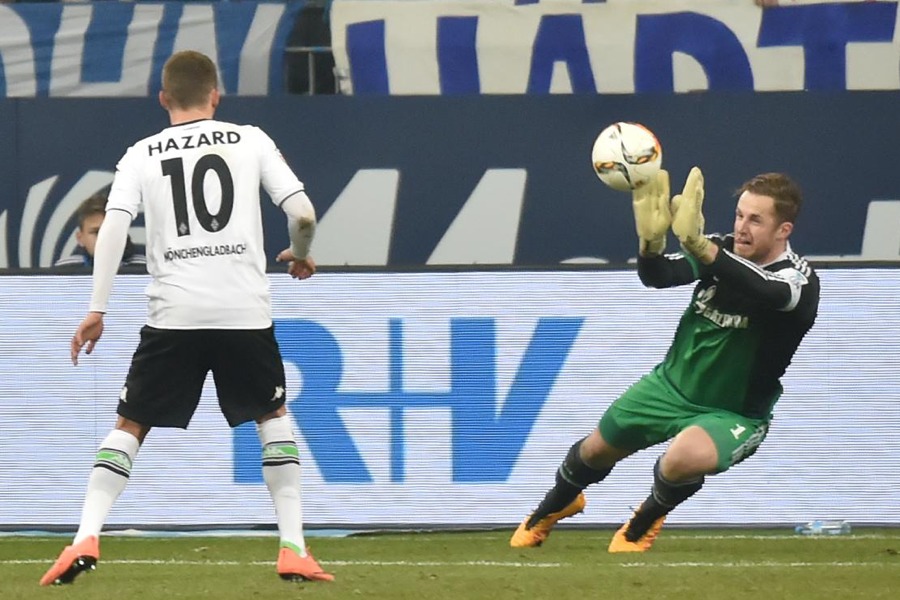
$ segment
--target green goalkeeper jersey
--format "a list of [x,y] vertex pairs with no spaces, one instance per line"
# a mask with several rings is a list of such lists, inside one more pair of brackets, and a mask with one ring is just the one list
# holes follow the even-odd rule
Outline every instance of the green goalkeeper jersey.
[[712,265],[703,265],[691,257],[679,254],[639,259],[638,269],[642,282],[653,287],[669,287],[697,281],[690,304],[681,317],[672,344],[658,370],[690,403],[727,410],[752,418],[766,418],[782,392],[780,380],[805,334],[812,326],[816,316],[819,298],[818,276],[805,260],[788,249],[771,264],[760,266],[732,254],[733,236],[710,236],[721,249]]

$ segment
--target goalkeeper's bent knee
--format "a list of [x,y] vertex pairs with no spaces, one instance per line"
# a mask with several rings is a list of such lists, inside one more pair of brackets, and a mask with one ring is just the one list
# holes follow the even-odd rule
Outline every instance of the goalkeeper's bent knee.
[[669,481],[662,476],[660,466],[661,459],[657,459],[654,468],[654,482],[652,490],[652,496],[657,503],[666,509],[670,510],[682,503],[699,491],[702,487],[705,480],[704,476],[685,482],[675,483]]
[[603,469],[595,469],[586,464],[580,457],[580,448],[585,438],[583,438],[571,446],[563,462],[557,472],[557,482],[561,479],[573,486],[583,489],[594,483],[601,482],[612,471],[612,467]]

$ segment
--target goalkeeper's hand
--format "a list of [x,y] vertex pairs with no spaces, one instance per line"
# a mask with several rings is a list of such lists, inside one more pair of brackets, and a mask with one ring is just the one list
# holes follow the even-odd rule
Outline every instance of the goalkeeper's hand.
[[685,250],[696,257],[701,257],[705,256],[711,242],[704,234],[705,221],[702,211],[704,196],[704,181],[702,171],[697,167],[693,167],[688,176],[681,194],[674,196],[672,200],[672,229]]
[[640,243],[640,255],[645,256],[652,256],[662,254],[665,249],[667,232],[671,224],[672,220],[669,203],[669,197],[670,189],[668,171],[660,170],[653,179],[632,192],[633,206],[636,228]]

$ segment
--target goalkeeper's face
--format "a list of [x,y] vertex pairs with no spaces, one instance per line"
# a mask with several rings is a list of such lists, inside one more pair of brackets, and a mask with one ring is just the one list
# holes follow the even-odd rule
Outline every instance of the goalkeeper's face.
[[792,229],[792,224],[780,221],[775,212],[775,200],[771,197],[745,191],[739,198],[735,214],[734,232],[735,240],[734,250],[737,255],[758,264],[763,265],[772,262],[786,249],[788,237]]

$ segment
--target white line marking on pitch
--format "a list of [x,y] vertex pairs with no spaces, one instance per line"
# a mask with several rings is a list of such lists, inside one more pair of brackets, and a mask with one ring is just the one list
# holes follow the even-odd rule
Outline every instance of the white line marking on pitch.
[[[667,541],[708,540],[747,540],[770,541],[825,540],[841,540],[845,541],[858,540],[895,540],[900,542],[900,532],[894,535],[876,534],[830,535],[797,535],[792,533],[764,535],[758,534],[715,535],[709,534],[689,535],[677,534],[668,536],[664,531],[661,537]],[[385,535],[369,534],[347,538],[356,541],[370,541],[382,544],[391,541],[441,541],[447,538],[423,534],[401,535],[389,534]],[[508,540],[509,536],[477,535],[453,534],[455,539],[472,539],[480,541],[488,541]],[[599,538],[611,537],[614,532],[606,530],[591,532]]]
[[[600,568],[664,568],[789,568],[822,567],[899,567],[897,563],[839,561],[825,562],[789,562],[761,561],[759,562],[696,562],[642,563],[634,562],[618,564],[595,565]],[[437,567],[474,567],[529,568],[556,568],[572,566],[571,563],[537,563],[490,561],[353,561],[331,560],[333,561],[319,561],[328,566]],[[270,561],[231,561],[225,560],[213,561],[191,560],[118,559],[101,561],[101,565],[202,566],[271,566],[275,564]],[[0,560],[0,564],[15,565],[48,564],[48,560],[25,559],[21,560]]]
[[[335,560],[326,561],[318,561],[325,565],[348,566],[362,566],[443,567],[468,567],[477,566],[515,568],[556,568],[568,565],[564,563],[535,563],[492,561],[348,561]],[[101,560],[99,565],[137,565],[194,566],[271,566],[276,563],[269,561],[200,561],[167,559],[169,560],[139,559],[120,559],[116,560]],[[17,565],[40,564],[48,564],[48,560],[24,559],[22,560],[0,560],[0,564]]]
[[896,567],[900,565],[892,563],[870,562],[851,562],[847,561],[835,562],[783,562],[764,561],[760,562],[731,562],[727,563],[707,562],[685,562],[663,563],[624,563],[619,566],[630,568],[666,567],[687,568],[693,567],[738,568],[758,567],[769,568],[824,567],[868,567],[877,566]]
[[[674,533],[665,535],[665,540],[753,540],[778,541],[809,540],[841,540],[845,541],[856,540],[900,540],[900,531],[895,535],[883,534],[822,535],[814,536],[802,536],[791,533],[777,534],[699,534],[695,535]],[[431,535],[428,533],[402,535],[387,533],[383,535],[377,533],[351,536],[339,539],[352,539],[356,541],[371,541],[381,543],[394,540],[405,541],[425,541],[442,540],[447,538]],[[205,537],[221,537],[219,536],[181,536],[165,537],[134,535],[123,536],[112,533],[104,534],[121,541],[179,541]],[[50,536],[5,534],[0,534],[0,543],[20,543],[23,539],[36,540],[50,540]],[[507,540],[509,535],[464,534],[452,534],[455,539],[472,539],[483,541]],[[592,532],[599,537],[613,534],[611,530],[599,530]],[[236,535],[242,539],[266,536],[250,536]]]

